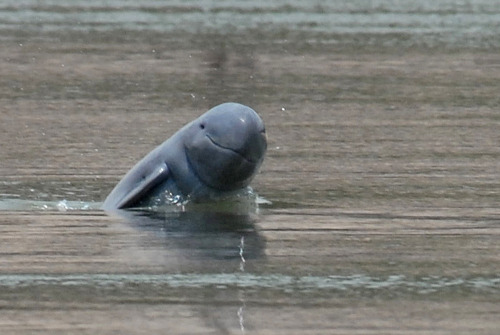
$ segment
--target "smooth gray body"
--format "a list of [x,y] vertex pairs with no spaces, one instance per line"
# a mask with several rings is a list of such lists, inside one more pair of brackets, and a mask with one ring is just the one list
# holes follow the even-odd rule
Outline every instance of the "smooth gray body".
[[237,103],[224,103],[213,108],[185,126],[139,161],[123,178],[106,198],[103,205],[104,210],[119,209],[138,206],[161,205],[169,196],[178,196],[195,200],[217,196],[242,189],[248,186],[262,164],[267,146],[265,128],[261,119],[253,109]]

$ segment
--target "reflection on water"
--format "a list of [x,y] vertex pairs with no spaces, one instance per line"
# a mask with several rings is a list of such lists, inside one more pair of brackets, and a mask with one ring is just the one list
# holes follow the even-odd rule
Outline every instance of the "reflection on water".
[[133,228],[149,232],[162,241],[166,249],[176,249],[182,258],[211,259],[240,259],[240,269],[244,270],[245,260],[264,257],[265,240],[259,233],[254,225],[256,218],[252,218],[250,214],[240,214],[232,212],[218,212],[211,210],[190,209],[186,210],[173,210],[168,208],[164,211],[148,211],[118,210],[112,213],[121,217]]
[[[203,264],[198,270],[205,268],[216,260],[229,261],[237,259],[239,263],[239,274],[237,268],[233,268],[232,273],[216,275],[210,274],[200,276],[199,273],[183,275],[140,275],[137,279],[123,275],[117,277],[118,281],[113,283],[114,277],[95,278],[98,282],[91,280],[90,287],[116,285],[128,287],[136,281],[135,285],[144,286],[149,290],[153,287],[160,290],[171,289],[188,289],[219,290],[230,287],[231,291],[235,290],[239,304],[236,314],[241,333],[245,333],[245,309],[246,301],[244,287],[238,283],[245,282],[245,266],[248,260],[262,259],[265,255],[265,239],[255,228],[256,217],[252,217],[245,201],[242,206],[247,210],[241,211],[241,203],[235,208],[224,203],[202,204],[187,204],[188,209],[183,208],[179,211],[178,206],[168,206],[159,211],[123,210],[116,210],[112,214],[125,219],[127,223],[133,228],[151,233],[158,239],[165,249],[175,250],[177,257],[185,261],[194,259]],[[207,319],[211,320],[215,318],[209,306],[203,308]],[[246,201],[255,202],[255,197],[247,197]],[[83,278],[84,285],[88,285],[87,278]],[[219,270],[225,268],[221,266]]]

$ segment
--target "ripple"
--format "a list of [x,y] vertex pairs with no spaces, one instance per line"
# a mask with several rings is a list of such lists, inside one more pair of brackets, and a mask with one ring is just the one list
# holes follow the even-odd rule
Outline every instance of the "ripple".
[[22,199],[0,199],[0,211],[58,211],[62,212],[71,211],[76,211],[97,210],[101,209],[102,202],[67,201],[69,200],[51,201],[30,200]]
[[370,290],[374,291],[389,290],[415,292],[421,294],[428,294],[447,289],[461,290],[500,291],[500,277],[453,278],[441,277],[425,277],[414,279],[401,275],[393,275],[385,277],[377,277],[362,275],[340,276],[293,276],[278,274],[269,274],[263,275],[235,273],[233,274],[92,274],[62,275],[22,274],[0,275],[0,287],[11,288],[45,286],[72,286],[121,287],[125,285],[142,285],[165,286],[176,288],[207,288],[211,287],[224,288],[242,288],[265,289],[284,291],[317,291],[332,290],[343,291]]

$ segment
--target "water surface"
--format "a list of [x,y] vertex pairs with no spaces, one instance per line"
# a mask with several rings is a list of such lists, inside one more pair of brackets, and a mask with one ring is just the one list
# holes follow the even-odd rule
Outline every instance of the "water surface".
[[[171,2],[65,1],[4,1],[0,7],[0,162],[0,329],[2,334],[170,333],[175,334],[335,334],[374,333],[497,334],[500,314],[500,186],[499,45],[499,7],[490,1],[350,2]],[[223,100],[250,104],[264,118],[269,138],[268,155],[252,187],[265,201],[236,209],[227,206],[177,207],[155,213],[125,212],[114,216],[100,210],[101,202],[119,179],[136,161],[186,123]]]

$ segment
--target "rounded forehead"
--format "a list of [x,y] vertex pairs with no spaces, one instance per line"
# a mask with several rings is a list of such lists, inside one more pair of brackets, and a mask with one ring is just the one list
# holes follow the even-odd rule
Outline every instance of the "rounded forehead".
[[214,107],[205,113],[208,116],[225,116],[236,115],[234,116],[249,114],[249,115],[257,113],[251,108],[247,106],[241,104],[235,103],[225,103]]
[[202,120],[210,122],[211,121],[216,121],[217,123],[224,122],[233,122],[238,121],[242,123],[246,123],[252,120],[259,122],[262,122],[260,118],[256,112],[251,108],[247,106],[241,104],[235,103],[225,103],[214,107],[207,112],[202,116]]

